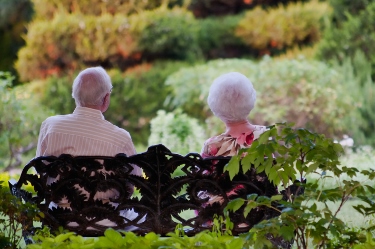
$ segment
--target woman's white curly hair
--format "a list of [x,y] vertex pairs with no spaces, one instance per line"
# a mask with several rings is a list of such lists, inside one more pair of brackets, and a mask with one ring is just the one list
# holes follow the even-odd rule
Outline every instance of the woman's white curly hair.
[[254,107],[256,99],[256,92],[250,80],[242,74],[237,72],[230,72],[220,76],[214,80],[210,88],[207,102],[212,112],[224,122],[227,123],[233,123],[246,120],[251,111]]

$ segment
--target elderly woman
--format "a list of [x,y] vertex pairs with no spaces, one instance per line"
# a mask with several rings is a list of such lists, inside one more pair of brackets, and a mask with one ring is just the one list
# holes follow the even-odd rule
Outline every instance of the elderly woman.
[[210,87],[209,94],[207,101],[210,108],[214,115],[221,119],[224,123],[226,127],[226,131],[219,135],[210,138],[205,142],[201,152],[202,157],[217,156],[232,156],[237,154],[239,149],[249,147],[254,140],[258,138],[260,134],[266,130],[265,126],[254,125],[249,122],[248,117],[255,104],[256,98],[256,92],[250,80],[242,74],[237,72],[231,72],[222,75],[215,79]]
[[[212,137],[205,141],[201,154],[203,158],[215,156],[235,156],[241,148],[249,147],[255,139],[256,139],[266,130],[265,126],[254,125],[249,122],[248,117],[255,104],[256,96],[256,92],[252,84],[248,78],[242,74],[237,72],[232,72],[222,75],[215,79],[210,88],[207,101],[210,108],[214,115],[221,119],[224,123],[226,127],[226,131],[219,135]],[[222,203],[224,200],[221,195],[212,194],[204,190],[198,192],[198,197],[202,199],[209,199],[203,206],[211,205],[216,202]],[[231,198],[244,188],[241,184],[232,187],[226,191],[227,197]],[[210,174],[210,170],[206,170],[204,174]],[[212,171],[216,165],[212,165]]]

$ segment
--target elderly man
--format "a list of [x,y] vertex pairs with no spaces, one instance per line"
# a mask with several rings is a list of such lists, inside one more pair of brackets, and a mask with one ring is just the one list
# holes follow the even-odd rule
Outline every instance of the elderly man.
[[[83,155],[88,156],[92,155],[109,156],[114,156],[119,153],[124,153],[130,156],[136,153],[130,134],[126,131],[116,126],[105,120],[103,114],[109,107],[112,88],[111,80],[109,76],[102,67],[91,67],[80,72],[73,82],[72,97],[75,99],[76,107],[72,114],[49,117],[42,123],[39,136],[36,156],[58,156],[62,154],[69,154],[75,156]],[[113,189],[109,189],[104,192],[96,192],[94,199],[101,200],[105,203],[110,202],[110,198],[115,198],[119,194],[117,190]],[[63,199],[51,206],[57,206],[69,208],[70,204],[69,200]],[[131,210],[124,210],[124,216],[132,218],[136,217],[136,213]],[[78,189],[88,198],[89,192],[76,184],[74,187]],[[132,174],[137,175],[142,175],[142,170],[135,165]],[[49,178],[47,184],[60,180],[58,175],[56,179]],[[116,206],[116,202],[111,204]]]
[[[36,156],[46,156],[53,155],[58,156],[62,154],[70,154],[74,156],[81,155],[92,155],[113,156],[119,153],[124,153],[129,156],[136,153],[130,134],[126,131],[106,121],[102,114],[108,109],[110,102],[110,97],[112,89],[111,79],[102,67],[91,67],[80,72],[73,82],[72,97],[75,99],[76,107],[72,114],[64,115],[59,115],[47,118],[41,125],[37,149]],[[139,174],[139,170],[135,173]]]

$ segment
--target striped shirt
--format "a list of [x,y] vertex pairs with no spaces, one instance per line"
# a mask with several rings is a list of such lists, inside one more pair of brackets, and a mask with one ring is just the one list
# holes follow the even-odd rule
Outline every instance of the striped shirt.
[[[114,156],[119,153],[124,153],[130,156],[136,153],[130,134],[126,131],[116,126],[105,120],[100,110],[83,107],[76,107],[73,114],[63,115],[59,115],[47,118],[41,125],[37,148],[36,156],[47,156],[51,155],[58,156],[62,154],[70,154],[73,156],[83,155],[88,156],[93,156],[97,155],[104,156]],[[140,172],[133,172],[136,174]]]

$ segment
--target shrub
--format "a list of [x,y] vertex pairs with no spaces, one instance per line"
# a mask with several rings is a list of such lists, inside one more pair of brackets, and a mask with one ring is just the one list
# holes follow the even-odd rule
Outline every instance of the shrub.
[[[327,3],[322,3],[315,1],[303,4],[301,3],[294,3],[290,4],[286,7],[280,6],[277,8],[265,10],[258,7],[253,10],[246,12],[245,16],[240,22],[236,30],[236,35],[243,39],[244,42],[254,49],[261,50],[261,54],[269,54],[273,50],[276,52],[297,45],[311,44],[319,40],[320,36],[321,22],[322,19],[329,14],[329,9]],[[262,19],[262,23],[258,21]]]
[[191,9],[195,16],[205,18],[203,17],[213,16],[234,15],[244,11],[244,10],[253,8],[256,6],[260,6],[266,8],[271,6],[275,6],[283,4],[286,4],[290,2],[305,2],[309,0],[222,0],[218,1],[214,0],[191,0],[191,4],[189,5],[189,9]]
[[0,169],[10,170],[21,165],[22,163],[22,155],[33,150],[36,146],[38,131],[43,118],[49,114],[46,108],[42,108],[34,97],[35,96],[30,95],[25,86],[20,86],[12,88],[12,82],[14,77],[9,73],[5,72],[0,72],[0,156]]
[[[258,172],[265,172],[271,181],[280,186],[281,192],[287,199],[280,195],[269,198],[250,195],[246,200],[242,199],[233,200],[227,205],[227,210],[235,210],[245,204],[245,216],[254,208],[265,206],[271,207],[272,202],[279,199],[281,205],[274,207],[275,211],[281,213],[279,217],[262,221],[253,227],[247,235],[247,243],[255,248],[262,248],[267,242],[266,238],[270,236],[277,237],[281,236],[287,239],[294,239],[297,248],[351,248],[355,245],[365,242],[365,234],[374,230],[373,227],[361,227],[352,229],[339,218],[338,214],[347,203],[350,198],[358,198],[364,202],[353,207],[364,216],[372,215],[375,211],[372,200],[368,196],[375,193],[374,185],[375,173],[367,169],[359,170],[354,164],[353,167],[340,164],[339,157],[344,153],[340,144],[336,143],[320,134],[313,133],[305,129],[294,129],[289,125],[278,124],[261,135],[259,139],[253,142],[250,148],[241,150],[238,156],[232,158],[226,168],[233,177],[241,169],[246,173],[252,164]],[[319,182],[310,182],[304,183],[304,179],[313,174],[318,174]],[[326,188],[323,183],[327,179],[328,183],[334,180],[338,182],[338,186]],[[365,175],[368,179],[364,181],[359,181],[353,177],[359,174]],[[337,209],[332,209],[327,207],[330,202],[337,203]],[[349,175],[350,179],[340,179],[343,174]],[[303,189],[300,195],[295,195]],[[274,159],[273,155],[280,155]],[[241,157],[245,152],[245,157]],[[241,160],[241,164],[237,163]]]
[[[127,15],[139,12],[145,9],[151,9],[159,7],[163,1],[161,0],[135,1],[123,1],[125,0],[117,1],[89,0],[78,0],[80,1],[72,0],[32,0],[34,4],[35,9],[39,16],[48,19],[52,19],[55,14],[63,11],[67,13],[76,13],[78,12],[84,15],[93,15],[98,16],[107,13],[114,15],[120,13],[126,16]],[[176,0],[171,0],[169,1],[171,4],[175,4]]]
[[239,22],[243,15],[228,15],[230,16],[218,17],[211,17],[203,19],[198,20],[199,24],[199,45],[202,51],[206,58],[241,57],[243,56],[244,52],[250,50],[240,38],[236,36],[234,31]]
[[[170,92],[170,88],[164,85],[164,81],[168,76],[187,64],[183,62],[169,61],[159,61],[152,64],[144,64],[128,69],[124,74],[116,70],[110,72],[114,88],[111,95],[111,105],[105,114],[106,118],[117,125],[124,128],[129,131],[135,144],[141,144],[146,145],[150,132],[150,120],[155,117],[158,110],[164,108],[164,100]],[[171,110],[167,108],[166,110]]]
[[312,46],[305,46],[299,47],[301,46],[295,46],[286,50],[285,52],[279,55],[274,57],[274,58],[279,60],[282,59],[286,60],[299,59],[303,58],[305,59],[312,60],[316,58],[317,45],[315,44]]
[[375,126],[373,120],[375,120],[375,94],[374,89],[375,83],[371,76],[373,71],[371,62],[366,59],[366,55],[361,51],[357,51],[353,58],[346,57],[343,63],[336,63],[337,70],[345,80],[343,84],[350,94],[356,101],[354,106],[356,109],[356,115],[351,115],[343,121],[346,127],[350,127],[350,131],[348,133],[354,138],[357,145],[359,144],[375,145],[375,136],[374,132]]
[[37,215],[39,211],[36,206],[29,203],[22,203],[22,201],[11,194],[9,188],[3,187],[2,182],[0,182],[0,197],[2,201],[0,203],[0,248],[19,248],[20,243],[22,239],[22,233],[19,231],[28,226],[32,226],[34,220],[38,220]]
[[167,113],[163,110],[157,111],[157,116],[151,120],[151,134],[148,141],[148,145],[162,144],[171,149],[175,152],[183,155],[192,152],[200,152],[205,138],[204,130],[196,119],[190,117],[178,110],[172,113]]
[[187,237],[181,228],[176,228],[176,233],[169,233],[167,237],[161,237],[154,233],[149,233],[143,236],[137,236],[131,232],[120,232],[110,229],[106,230],[105,235],[95,239],[94,238],[86,239],[73,233],[65,232],[56,236],[52,235],[47,231],[43,231],[34,237],[38,242],[38,243],[27,246],[27,249],[41,249],[54,247],[63,248],[138,248],[142,249],[155,248],[182,248],[191,249],[196,248],[209,249],[213,248],[224,249],[228,248],[235,249],[242,249],[246,242],[246,238],[231,236],[229,232],[215,231],[204,231],[192,237]]
[[211,82],[220,75],[232,71],[236,71],[244,74],[253,82],[258,96],[256,106],[250,115],[253,123],[258,124],[270,124],[282,121],[295,122],[297,127],[304,127],[329,136],[340,136],[344,132],[349,132],[351,128],[345,127],[342,118],[351,117],[356,114],[352,107],[356,105],[354,97],[347,94],[350,89],[340,82],[347,80],[335,70],[324,63],[316,61],[309,61],[302,58],[298,60],[273,60],[269,58],[265,58],[257,63],[247,60],[231,59],[210,61],[206,64],[188,68],[184,68],[169,76],[166,81],[166,85],[171,86],[174,92],[168,103],[175,107],[180,107],[190,115],[202,120],[211,115],[206,104],[206,100]]
[[130,25],[128,19],[122,15],[110,16],[112,15],[93,16],[71,15],[60,14],[55,16],[53,20],[45,20],[35,21],[30,24],[26,39],[26,46],[19,51],[19,58],[16,64],[16,68],[20,75],[22,81],[45,78],[51,75],[65,75],[69,72],[73,72],[84,67],[84,65],[99,65],[108,64],[114,66],[113,64],[120,63],[131,56],[136,45],[129,32]]
[[[375,28],[373,24],[375,20],[375,2],[370,3],[372,4],[367,5],[366,9],[360,12],[357,16],[348,15],[348,21],[342,22],[339,28],[334,28],[326,29],[323,40],[319,43],[318,58],[326,61],[337,60],[342,63],[347,58],[345,57],[353,58],[358,51],[363,51],[367,59],[371,64],[374,73],[375,71],[375,53],[373,45],[375,41]],[[372,77],[375,77],[373,72]]]
[[154,10],[141,12],[141,13],[132,17],[132,31],[138,44],[139,49],[144,52],[146,57],[172,58],[175,59],[194,59],[199,58],[201,52],[198,43],[198,39],[197,32],[198,24],[193,15],[189,12],[180,8],[174,8],[170,10],[165,8],[159,8]]
[[328,0],[329,4],[331,5],[333,10],[333,14],[332,16],[334,21],[336,25],[340,26],[342,22],[348,20],[348,14],[352,16],[357,16],[361,11],[365,10],[368,5],[373,1],[369,0],[358,0],[354,1],[348,0]]
[[1,46],[0,55],[0,70],[9,71],[15,75],[14,63],[17,58],[16,53],[25,43],[21,36],[25,33],[25,24],[31,20],[33,13],[33,7],[30,0],[15,0],[13,1],[0,1],[0,48]]

